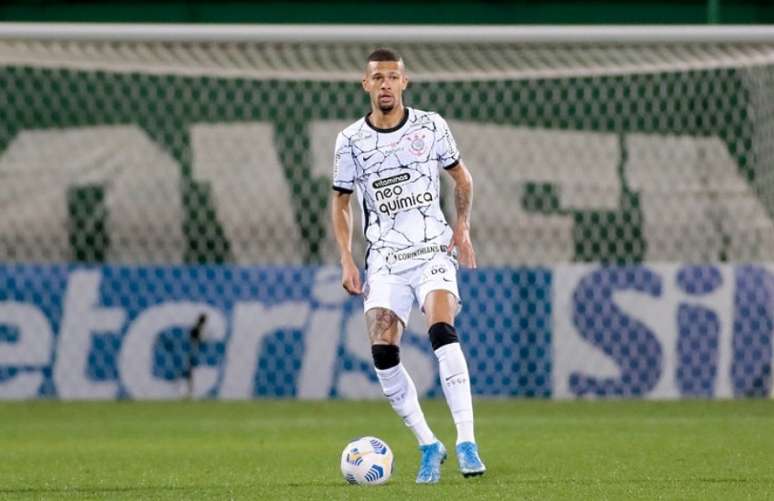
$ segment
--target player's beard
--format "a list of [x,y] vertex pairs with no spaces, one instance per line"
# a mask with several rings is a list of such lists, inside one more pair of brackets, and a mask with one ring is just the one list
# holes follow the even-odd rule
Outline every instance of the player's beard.
[[382,113],[386,114],[394,110],[396,106],[397,101],[393,95],[387,95],[388,99],[384,102],[381,98],[381,96],[377,96],[376,103],[377,106]]
[[380,104],[379,107],[380,111],[382,111],[382,113],[386,114],[392,111],[395,107],[395,103],[393,102],[389,104]]

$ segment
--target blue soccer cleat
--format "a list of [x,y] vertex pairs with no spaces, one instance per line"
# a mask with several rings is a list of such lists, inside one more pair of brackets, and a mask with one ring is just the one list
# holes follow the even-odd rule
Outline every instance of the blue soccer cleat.
[[440,467],[447,457],[447,452],[445,447],[439,440],[431,444],[419,446],[421,457],[419,470],[416,479],[416,484],[432,484],[437,483],[440,479]]
[[486,470],[486,468],[479,456],[477,446],[474,442],[460,442],[456,447],[459,468],[464,478],[483,475]]

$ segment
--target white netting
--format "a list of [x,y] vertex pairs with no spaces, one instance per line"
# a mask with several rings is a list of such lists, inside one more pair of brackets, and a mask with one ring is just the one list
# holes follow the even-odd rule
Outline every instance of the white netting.
[[[218,312],[209,312],[212,340],[197,363],[210,370],[200,395],[369,396],[377,394],[365,345],[350,345],[357,306],[345,298],[309,292],[339,259],[327,225],[335,133],[368,111],[368,100],[358,84],[366,55],[377,45],[388,44],[403,55],[412,82],[405,98],[407,105],[440,112],[448,121],[475,182],[473,236],[482,272],[462,275],[468,308],[461,318],[478,393],[520,395],[583,394],[642,394],[659,387],[640,372],[623,370],[624,378],[639,377],[634,386],[585,383],[568,390],[557,381],[551,344],[579,330],[589,342],[607,346],[622,340],[615,332],[630,329],[635,347],[640,327],[604,313],[611,289],[632,289],[672,300],[668,318],[686,326],[699,317],[713,333],[669,330],[666,349],[689,361],[678,369],[679,394],[706,394],[708,377],[688,352],[692,342],[706,347],[732,336],[697,306],[689,311],[675,305],[694,296],[692,279],[702,282],[702,266],[672,296],[666,284],[641,283],[624,268],[612,268],[586,302],[604,308],[590,317],[572,310],[585,301],[581,296],[556,300],[557,282],[579,292],[585,282],[572,270],[566,280],[557,266],[567,263],[638,265],[651,262],[728,263],[774,261],[774,37],[677,41],[615,40],[537,42],[500,36],[468,42],[416,40],[402,31],[397,43],[356,40],[345,33],[307,41],[242,37],[220,40],[194,30],[180,40],[100,37],[0,36],[0,260],[3,264],[0,305],[36,304],[51,325],[51,346],[70,343],[82,358],[72,373],[54,366],[62,356],[28,355],[25,363],[0,357],[0,385],[19,380],[17,372],[45,366],[38,394],[73,396],[103,395],[86,383],[81,394],[61,381],[108,381],[108,396],[171,396],[171,386],[153,387],[152,380],[175,381],[188,361],[186,334],[160,334],[151,346],[121,341],[153,325],[181,329],[194,324],[202,304],[218,303],[229,319],[219,328]],[[741,361],[754,360],[750,375],[709,348],[736,378],[716,394],[757,394],[770,387],[771,341],[739,342],[756,324],[732,339]],[[93,295],[71,304],[67,292],[77,277],[55,264],[103,262],[101,296],[87,283],[77,286]],[[80,331],[59,317],[78,305],[85,313],[101,304],[126,308],[120,318],[95,320]],[[727,280],[699,287],[704,295],[759,283],[768,305],[767,279],[734,279],[725,271]],[[309,358],[315,321],[338,348],[320,360]],[[171,300],[201,305],[164,317],[164,309],[147,319],[146,308]],[[282,327],[249,341],[246,319]],[[271,304],[293,300],[299,304],[266,320]],[[724,291],[727,311],[743,311],[738,294]],[[662,355],[649,354],[636,363],[662,369]],[[416,365],[427,355],[418,320]],[[0,347],[20,342],[0,324]],[[626,370],[631,358],[600,348]],[[248,311],[237,304],[258,298],[267,304]],[[245,273],[260,282],[243,289],[238,277]],[[321,380],[308,362],[331,368]],[[666,283],[681,275],[671,268],[660,275]],[[355,254],[363,256],[363,240],[356,230]],[[428,395],[439,394],[430,377],[423,388]],[[23,291],[21,284],[38,273],[37,284]],[[43,268],[15,268],[20,263],[43,263]],[[254,276],[241,266],[265,267]],[[445,210],[453,214],[452,198],[446,197]],[[123,369],[141,374],[130,382]],[[123,354],[129,346],[148,353]]]
[[[333,137],[340,128],[367,111],[367,102],[357,84],[370,43],[194,42],[7,40],[1,42],[4,118],[0,136],[4,148],[0,170],[6,181],[3,206],[16,205],[2,224],[5,259],[72,260],[123,262],[230,261],[249,263],[337,262],[326,228],[325,208]],[[774,45],[765,43],[611,44],[443,43],[435,44],[396,43],[415,82],[405,98],[409,105],[438,110],[448,119],[477,182],[475,227],[482,262],[495,265],[518,265],[573,261],[769,260],[774,250],[770,188],[771,76]]]

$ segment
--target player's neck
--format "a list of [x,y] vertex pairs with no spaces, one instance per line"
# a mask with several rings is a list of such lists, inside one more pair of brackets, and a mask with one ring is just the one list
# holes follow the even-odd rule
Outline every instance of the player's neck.
[[385,113],[380,108],[372,109],[372,113],[368,116],[368,120],[373,127],[380,129],[391,129],[399,125],[404,118],[407,111],[404,105],[400,103],[400,105]]

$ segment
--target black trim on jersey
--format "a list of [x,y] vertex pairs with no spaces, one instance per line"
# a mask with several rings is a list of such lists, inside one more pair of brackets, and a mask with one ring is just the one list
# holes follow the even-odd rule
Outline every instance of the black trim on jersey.
[[409,118],[409,110],[406,106],[404,113],[404,115],[400,122],[395,126],[391,128],[377,128],[371,123],[369,119],[371,112],[368,113],[365,117],[365,122],[370,128],[379,133],[389,133],[397,131],[405,125]]
[[364,237],[368,245],[365,256],[365,269],[368,270],[368,259],[371,249],[371,242],[368,241],[366,234],[368,228],[369,222],[369,211],[366,205],[366,199],[364,193],[362,204],[362,208],[364,215],[364,228],[363,226]]
[[353,193],[353,190],[333,185],[332,189],[338,192],[346,194],[349,194]]
[[455,167],[460,164],[460,159],[458,159],[449,165],[442,167],[446,170],[448,170]]

